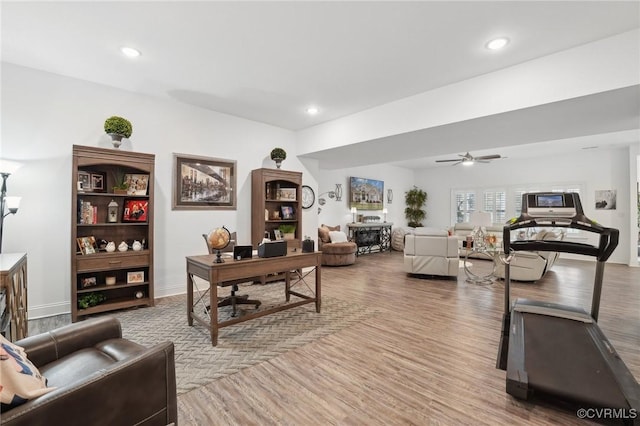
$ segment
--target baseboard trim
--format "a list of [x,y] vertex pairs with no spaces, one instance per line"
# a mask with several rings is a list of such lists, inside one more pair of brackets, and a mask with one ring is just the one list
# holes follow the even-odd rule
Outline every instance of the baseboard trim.
[[[43,305],[29,307],[28,312],[28,320],[37,319],[67,314],[71,314],[70,301],[64,301],[66,302],[61,302]],[[186,290],[183,285],[160,289],[153,294],[156,299],[171,296],[178,295],[186,293]]]

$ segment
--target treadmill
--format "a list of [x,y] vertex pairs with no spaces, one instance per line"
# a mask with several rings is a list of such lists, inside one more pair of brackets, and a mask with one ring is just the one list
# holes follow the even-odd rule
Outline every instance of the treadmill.
[[[518,256],[517,251],[552,251],[593,256],[597,259],[590,315],[580,308],[533,300],[516,299],[511,307],[510,290],[510,268],[507,260],[505,264],[505,288],[503,321],[497,367],[506,371],[506,392],[518,399],[527,399],[535,395],[583,408],[609,408],[616,411],[617,417],[631,424],[640,425],[640,386],[600,329],[597,323],[605,263],[618,244],[619,230],[599,225],[585,216],[577,193],[539,192],[522,194],[522,215],[503,227],[504,252]],[[511,240],[511,231],[536,227],[559,227],[576,229],[599,234],[599,245],[595,245],[555,240]]]

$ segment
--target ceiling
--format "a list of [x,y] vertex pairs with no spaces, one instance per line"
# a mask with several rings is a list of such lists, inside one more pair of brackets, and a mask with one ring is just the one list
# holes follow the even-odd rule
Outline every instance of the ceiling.
[[[603,1],[421,2],[337,2],[214,2],[62,2],[1,2],[2,61],[180,102],[289,129],[298,130],[437,88],[640,27],[640,3]],[[402,135],[399,144],[407,149],[395,147],[389,160],[404,167],[419,167],[469,151],[478,156],[473,146],[452,144],[441,152],[415,152],[415,135]],[[596,132],[613,135],[605,140],[620,142],[638,138],[638,134],[599,118],[597,127],[585,134],[586,120],[578,120],[579,130],[544,136],[546,141],[562,139],[575,142]],[[346,158],[341,168],[372,162],[357,145],[314,154],[318,158]],[[463,134],[482,122],[464,123],[427,130],[438,135]],[[483,47],[490,38],[507,35],[512,41],[504,51],[492,52]],[[137,59],[125,58],[118,50],[124,45],[138,48],[143,54]],[[629,104],[620,107],[626,115],[638,116],[637,89]],[[509,152],[509,133],[495,146],[503,156]],[[564,106],[589,109],[584,99]],[[321,110],[315,117],[305,113],[310,104]],[[549,116],[550,111],[529,111],[535,117]]]

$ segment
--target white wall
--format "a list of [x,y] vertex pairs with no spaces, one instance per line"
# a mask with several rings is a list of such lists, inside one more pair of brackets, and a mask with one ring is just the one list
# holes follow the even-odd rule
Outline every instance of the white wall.
[[[428,221],[429,226],[446,227],[452,226],[451,189],[470,189],[490,187],[499,188],[536,183],[576,183],[584,185],[585,193],[580,195],[586,216],[606,226],[620,229],[620,243],[610,259],[612,262],[629,264],[630,229],[629,204],[629,147],[579,151],[570,155],[559,155],[526,159],[502,159],[486,164],[476,164],[470,167],[457,166],[432,168],[416,172],[416,184],[424,189],[429,195],[430,205]],[[595,210],[595,190],[613,189],[617,190],[617,210]]]
[[[334,190],[337,183],[341,183],[343,187],[343,196],[341,202],[330,199],[325,195],[326,202],[318,216],[318,225],[325,224],[334,226],[340,224],[342,229],[346,230],[346,224],[352,221],[349,204],[349,177],[356,177],[380,180],[384,181],[384,193],[385,197],[384,206],[388,209],[387,222],[393,222],[394,226],[406,226],[407,222],[404,216],[404,193],[413,186],[414,178],[414,170],[385,165],[376,165],[345,169],[320,170],[318,174],[319,190],[318,194],[328,191]],[[382,210],[359,211],[359,213],[365,215],[376,215],[383,218]],[[394,195],[391,203],[387,202],[387,189],[392,189]],[[314,232],[313,237],[317,237],[318,233]],[[317,212],[317,203],[313,210]]]
[[[133,124],[132,141],[126,141],[120,149],[156,154],[155,207],[155,292],[159,296],[185,292],[185,256],[206,253],[201,234],[217,226],[224,225],[239,232],[239,243],[250,243],[250,170],[262,167],[274,168],[274,164],[268,156],[274,146],[283,147],[289,154],[282,169],[303,171],[303,183],[316,187],[317,182],[295,155],[294,135],[291,131],[170,101],[161,100],[82,81],[13,65],[2,63],[2,137],[1,156],[24,164],[8,181],[8,195],[22,195],[22,202],[18,214],[6,218],[2,252],[28,252],[28,304],[30,318],[70,311],[70,220],[72,175],[71,170],[72,144],[111,147],[110,139],[103,132],[103,121],[112,114],[127,117]],[[172,165],[172,152],[236,160],[238,171],[238,207],[236,211],[171,211]],[[305,210],[303,218],[304,234],[315,235],[317,215]]]

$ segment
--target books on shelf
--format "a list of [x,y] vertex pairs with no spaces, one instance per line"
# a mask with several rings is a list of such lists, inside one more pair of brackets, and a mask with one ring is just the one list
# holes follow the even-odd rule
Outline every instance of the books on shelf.
[[79,214],[78,216],[80,224],[97,224],[97,206],[90,205],[92,204],[87,201],[79,200]]

